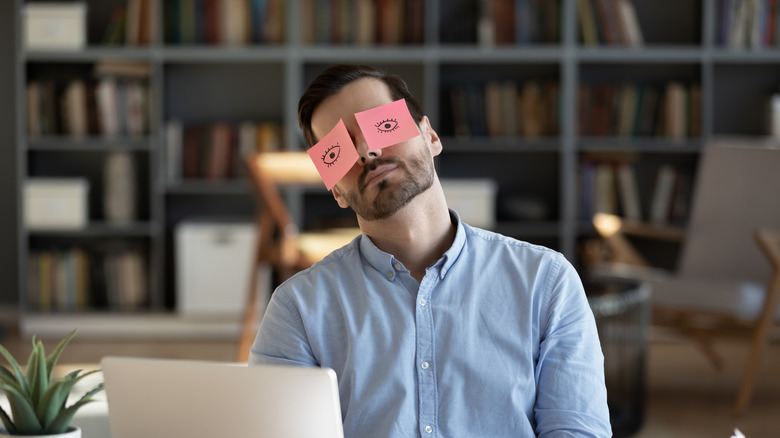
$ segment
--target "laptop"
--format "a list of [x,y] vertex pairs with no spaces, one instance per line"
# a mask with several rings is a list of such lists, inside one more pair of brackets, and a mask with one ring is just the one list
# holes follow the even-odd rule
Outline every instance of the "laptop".
[[312,368],[285,366],[253,366],[223,362],[138,358],[113,356],[103,358],[101,363],[109,412],[109,420],[112,438],[169,438],[173,437],[204,438],[224,437],[233,438],[343,438],[339,398],[335,372],[327,368]]

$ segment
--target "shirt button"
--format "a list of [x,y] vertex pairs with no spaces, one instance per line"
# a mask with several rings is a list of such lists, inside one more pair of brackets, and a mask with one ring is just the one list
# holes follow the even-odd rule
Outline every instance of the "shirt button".
[[394,264],[394,268],[397,270],[402,270],[403,268],[403,266],[398,262],[397,262]]
[[387,278],[392,279],[394,275],[393,271],[388,271],[386,274]]
[[429,363],[426,361],[425,361],[421,363],[421,367],[423,370],[427,370],[429,367]]
[[427,434],[431,434],[433,430],[432,426],[428,425],[424,429]]
[[424,298],[421,298],[419,301],[419,305],[423,307],[426,306],[427,302]]

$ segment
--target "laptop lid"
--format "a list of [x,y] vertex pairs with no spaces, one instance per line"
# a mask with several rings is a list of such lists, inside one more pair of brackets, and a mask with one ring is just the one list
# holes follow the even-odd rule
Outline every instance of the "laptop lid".
[[119,357],[106,357],[100,362],[105,381],[112,438],[228,437],[239,438],[283,437],[288,438],[343,438],[339,399],[335,372],[331,369],[278,366],[256,366],[219,362]]

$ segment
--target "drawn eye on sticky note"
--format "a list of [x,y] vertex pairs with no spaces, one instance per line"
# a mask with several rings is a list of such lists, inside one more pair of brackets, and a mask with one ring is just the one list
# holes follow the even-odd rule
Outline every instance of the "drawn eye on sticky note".
[[417,125],[410,113],[404,98],[393,102],[354,114],[368,146],[372,150],[376,150],[402,142],[420,135]]
[[316,144],[307,151],[327,188],[329,191],[350,170],[359,157],[347,129],[342,120],[339,120],[336,126],[324,137]]

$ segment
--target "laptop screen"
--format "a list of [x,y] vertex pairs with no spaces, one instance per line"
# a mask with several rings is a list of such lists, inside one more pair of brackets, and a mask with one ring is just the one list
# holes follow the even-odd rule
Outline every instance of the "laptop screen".
[[329,369],[280,366],[250,366],[223,362],[117,357],[105,357],[101,362],[105,381],[112,438],[222,437],[241,438],[277,437],[296,438],[300,437],[343,438],[342,424],[335,371]]

